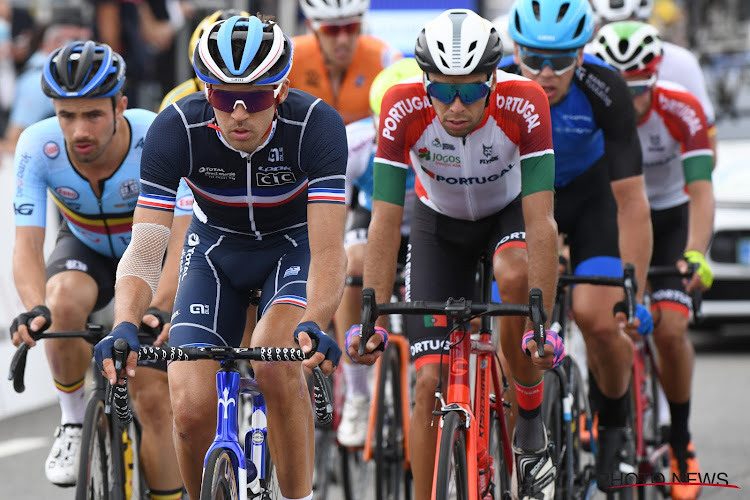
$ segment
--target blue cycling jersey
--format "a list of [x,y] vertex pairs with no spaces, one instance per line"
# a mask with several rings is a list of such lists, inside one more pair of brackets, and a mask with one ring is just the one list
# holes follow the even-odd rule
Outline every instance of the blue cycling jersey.
[[279,104],[267,140],[251,153],[235,150],[224,139],[215,120],[213,109],[202,93],[191,94],[164,109],[155,120],[146,137],[141,170],[142,189],[137,205],[150,209],[175,210],[179,179],[184,177],[194,196],[193,210],[199,220],[222,231],[250,235],[259,238],[306,225],[308,203],[344,203],[344,191],[347,151],[343,121],[334,109],[319,99],[299,90],[291,89],[286,100]]
[[[567,185],[595,165],[604,162],[609,170],[609,181],[640,175],[642,171],[640,144],[635,123],[635,114],[630,93],[620,74],[600,59],[589,54],[584,54],[583,65],[577,68],[568,93],[563,100],[550,107],[555,155],[555,187],[559,188]],[[513,56],[506,56],[500,61],[499,68],[510,73],[520,74],[520,69],[514,62]]]
[[66,152],[64,139],[57,117],[52,117],[32,125],[23,131],[20,137],[15,154],[16,187],[14,201],[16,226],[36,226],[45,227],[47,191],[51,195],[74,235],[91,249],[105,256],[117,258],[121,257],[130,240],[133,215],[140,189],[139,178],[141,156],[147,131],[155,116],[153,112],[141,109],[130,109],[123,112],[131,131],[130,148],[122,163],[110,177],[101,181],[101,196],[97,197],[88,181],[72,164]]

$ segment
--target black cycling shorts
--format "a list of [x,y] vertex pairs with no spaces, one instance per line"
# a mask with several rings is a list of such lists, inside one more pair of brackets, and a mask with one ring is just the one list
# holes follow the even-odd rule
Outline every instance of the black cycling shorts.
[[58,234],[54,250],[47,260],[46,272],[48,280],[56,274],[67,271],[80,271],[92,277],[97,284],[98,292],[96,303],[92,312],[102,309],[110,302],[114,295],[116,271],[119,259],[102,255],[87,246],[82,242],[70,231],[67,222],[63,222]]
[[[617,206],[611,190],[609,176],[604,162],[601,158],[585,172],[567,185],[557,189],[555,200],[555,216],[558,226],[558,231],[565,234],[567,243],[570,247],[571,267],[575,273],[581,263],[604,256],[603,262],[615,263],[619,256],[618,228],[617,223]],[[609,272],[595,265],[585,267],[592,269],[594,274],[610,274],[621,275],[623,269],[613,269]],[[578,274],[593,274],[587,272]]]
[[[683,257],[688,233],[689,211],[687,202],[672,208],[651,211],[654,239],[651,266],[672,266]],[[673,277],[656,277],[649,280],[651,290],[652,308],[666,308],[679,311],[687,317],[692,303],[690,296],[686,292],[680,276]]]
[[[414,217],[412,223],[406,267],[406,300],[444,301],[449,297],[475,299],[475,277],[480,256],[485,252],[490,256],[508,247],[525,247],[525,229],[520,196],[500,212],[477,221],[468,221],[451,218],[436,212],[419,201],[415,203]],[[417,369],[426,364],[440,362],[441,352],[447,354],[444,341],[451,328],[445,316],[421,315],[407,315],[407,332],[411,347],[411,355]],[[447,358],[443,358],[442,362],[447,363]]]

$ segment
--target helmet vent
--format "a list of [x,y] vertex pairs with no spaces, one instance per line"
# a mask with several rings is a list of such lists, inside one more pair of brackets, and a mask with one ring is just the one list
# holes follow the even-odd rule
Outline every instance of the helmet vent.
[[579,22],[574,35],[574,38],[577,38],[583,31],[585,26],[586,18],[582,17]]
[[516,10],[515,17],[515,21],[514,19],[516,30],[519,32],[517,33],[522,33],[521,25],[519,15],[517,11]]
[[443,43],[439,41],[437,41],[437,45],[439,50],[444,53],[445,53],[445,49]]
[[570,6],[569,2],[561,5],[558,13],[557,22],[560,22],[563,18],[567,12]]
[[644,45],[646,45],[654,42],[654,38],[650,35],[645,38],[644,39],[642,43]]
[[440,58],[442,63],[444,67],[449,67],[448,63],[445,60],[442,56],[441,54]]
[[532,6],[534,14],[537,20],[537,21],[541,21],[540,10],[540,3],[536,0],[532,2]]
[[476,49],[477,45],[477,43],[476,41],[472,41],[470,45],[469,44],[468,52],[470,52]]
[[623,54],[627,52],[629,44],[629,41],[626,39],[621,39],[618,44],[618,49],[621,54]]
[[473,55],[469,57],[469,58],[464,66],[464,68],[465,68],[469,67],[474,57],[474,55]]

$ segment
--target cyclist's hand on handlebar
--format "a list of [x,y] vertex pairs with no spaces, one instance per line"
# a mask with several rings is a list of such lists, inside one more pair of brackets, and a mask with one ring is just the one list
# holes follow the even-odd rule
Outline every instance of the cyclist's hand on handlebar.
[[156,307],[149,307],[143,317],[141,327],[144,332],[154,335],[156,338],[152,345],[159,347],[169,339],[169,329],[171,320],[171,316],[170,312],[161,310]]
[[36,340],[32,337],[32,333],[40,333],[48,329],[51,324],[51,314],[49,309],[44,305],[37,305],[30,311],[19,314],[13,321],[10,327],[10,334],[13,345],[17,347],[22,343],[26,343],[29,347],[34,347],[36,344]]
[[624,302],[618,302],[614,308],[615,318],[619,327],[624,330],[627,334],[634,338],[646,336],[653,332],[654,325],[651,313],[643,304],[636,304],[635,313],[635,321],[631,324],[627,323],[626,307]]
[[684,255],[685,259],[680,259],[677,263],[677,267],[683,274],[688,272],[688,263],[696,264],[698,266],[691,279],[685,284],[688,294],[697,288],[703,291],[710,289],[714,279],[712,270],[706,261],[703,254],[697,251],[687,251]]
[[299,324],[294,333],[294,338],[297,343],[305,354],[315,353],[302,363],[309,373],[316,366],[320,366],[325,375],[329,375],[337,368],[342,352],[335,340],[322,331],[316,323],[311,321],[307,321]]
[[565,349],[562,340],[554,330],[546,330],[544,351],[546,356],[540,357],[538,353],[537,344],[534,338],[534,331],[532,330],[524,334],[521,347],[523,352],[530,356],[536,368],[544,370],[552,369],[559,365],[565,356]]
[[[128,322],[122,322],[117,325],[108,336],[101,340],[94,348],[94,353],[97,364],[102,373],[113,386],[118,382],[122,382],[122,378],[129,376],[135,376],[135,369],[137,364],[138,352],[140,346],[138,338],[138,327],[132,323]],[[131,350],[128,356],[124,373],[121,373],[121,377],[120,381],[115,381],[116,373],[112,356],[113,347],[115,342],[118,338],[124,338],[127,342]]]
[[353,325],[346,333],[346,338],[345,342],[346,352],[350,359],[355,363],[366,365],[372,365],[381,355],[388,343],[388,332],[383,328],[375,326],[375,333],[367,342],[365,354],[360,357],[358,351],[361,338],[361,325]]

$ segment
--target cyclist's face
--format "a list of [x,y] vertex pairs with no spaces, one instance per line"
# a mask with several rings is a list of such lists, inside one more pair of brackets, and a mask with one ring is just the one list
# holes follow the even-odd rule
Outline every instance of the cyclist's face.
[[[250,112],[240,103],[236,103],[232,113],[223,111],[214,107],[216,120],[224,138],[230,146],[240,151],[251,153],[261,145],[270,131],[277,105],[281,103],[286,99],[289,89],[289,81],[285,80],[276,98],[276,103],[268,108],[257,112]],[[239,92],[271,91],[275,88],[271,85],[263,86],[255,86],[247,84],[227,84],[222,85],[212,85],[211,89]]]
[[[564,99],[568,92],[577,67],[583,63],[583,51],[579,49],[576,58],[575,64],[565,71],[557,75],[550,64],[544,64],[541,70],[536,74],[522,63],[519,45],[515,45],[514,52],[515,63],[521,68],[521,75],[538,83],[544,90],[551,106],[560,102]],[[534,49],[524,49],[531,51],[535,54],[557,56],[571,51],[561,51]]]
[[115,123],[122,115],[127,105],[127,97],[120,97],[113,111],[112,98],[107,97],[103,98],[84,98],[54,99],[53,102],[61,129],[64,136],[68,153],[76,163],[90,163],[95,161],[105,153],[114,136],[116,129]]
[[[432,97],[432,105],[443,127],[449,135],[456,137],[465,137],[479,125],[483,118],[486,110],[486,97],[470,104],[464,104],[457,94],[451,104],[446,104]],[[474,83],[488,82],[488,75],[479,74],[469,75],[446,75],[429,73],[426,78],[433,83],[449,83],[453,84]]]
[[318,41],[326,64],[337,70],[343,71],[351,64],[358,41],[361,23],[361,18],[356,17],[332,21],[310,21],[309,25],[316,35]]
[[[636,92],[633,96],[633,103],[636,114],[636,118],[639,123],[644,118],[650,109],[652,104],[653,86],[649,86],[648,90]],[[637,77],[625,77],[626,82],[643,82],[645,78],[636,76]],[[634,88],[641,87],[639,86]]]

